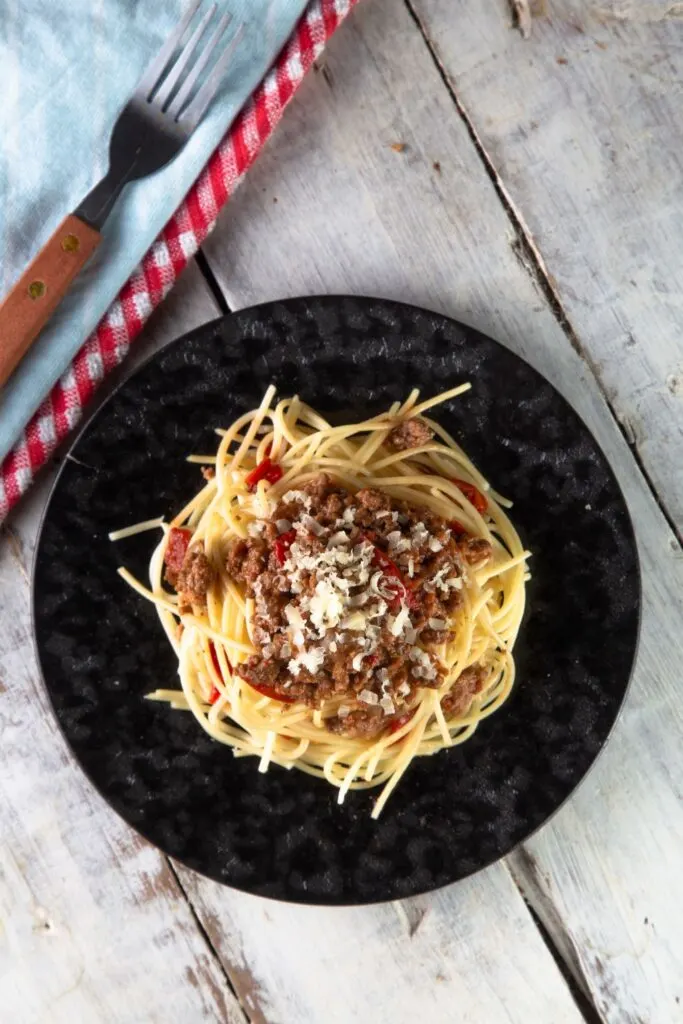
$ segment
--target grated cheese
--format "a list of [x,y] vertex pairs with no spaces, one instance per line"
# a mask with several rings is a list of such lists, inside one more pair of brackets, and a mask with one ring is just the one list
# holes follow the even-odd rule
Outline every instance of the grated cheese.
[[400,609],[396,616],[389,618],[389,629],[392,635],[396,637],[400,636],[409,622],[409,610],[406,604],[402,604]]
[[282,502],[286,504],[295,503],[301,504],[308,510],[311,508],[312,502],[311,496],[300,490],[290,490],[283,495]]
[[318,522],[313,516],[307,514],[301,515],[301,522],[305,528],[318,537],[323,535],[328,530]]

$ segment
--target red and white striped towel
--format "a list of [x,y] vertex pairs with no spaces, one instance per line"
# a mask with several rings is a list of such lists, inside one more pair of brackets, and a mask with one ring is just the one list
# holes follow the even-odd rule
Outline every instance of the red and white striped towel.
[[310,67],[357,0],[313,0],[277,60],[226,135],[184,201],[155,242],[70,366],[29,422],[21,437],[0,468],[0,523],[29,487],[36,474],[80,419],[86,405],[107,374],[121,362],[153,310],[159,305],[215,224],[219,212],[231,196],[281,118],[285,109]]

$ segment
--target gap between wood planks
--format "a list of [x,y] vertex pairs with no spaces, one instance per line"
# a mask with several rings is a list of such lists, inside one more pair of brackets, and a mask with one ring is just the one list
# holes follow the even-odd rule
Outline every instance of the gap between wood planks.
[[245,1024],[251,1024],[251,1019],[243,1003],[239,993],[223,963],[219,954],[212,942],[195,907],[182,882],[171,858],[163,855],[180,893],[186,902],[195,925],[207,948],[209,954],[213,959],[224,980],[226,985],[239,1005],[244,1018]]
[[200,248],[196,253],[194,258],[197,266],[201,273],[222,315],[226,315],[232,312],[209,263],[203,249]]
[[442,62],[436,42],[431,38],[412,0],[403,0],[423,39],[436,68],[468,132],[485,170],[504,208],[515,234],[511,247],[519,262],[544,296],[559,325],[573,348],[587,366],[593,376],[617,427],[627,444],[650,492],[678,543],[683,549],[683,534],[661,499],[639,452],[638,440],[617,415],[607,388],[603,384],[599,369],[582,344],[561,302],[555,280],[549,271],[520,210],[515,203],[478,133],[473,120],[459,96],[453,79]]
[[565,981],[577,1007],[587,1024],[602,1024],[603,1019],[590,994],[590,984],[583,971],[572,940],[554,906],[545,896],[536,859],[521,844],[512,853],[513,865],[506,861],[506,866],[543,940]]

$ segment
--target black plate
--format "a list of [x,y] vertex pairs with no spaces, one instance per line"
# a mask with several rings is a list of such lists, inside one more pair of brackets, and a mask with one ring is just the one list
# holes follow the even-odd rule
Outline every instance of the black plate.
[[[59,722],[78,761],[99,791],[126,821],[165,852],[213,879],[255,894],[308,903],[365,903],[413,895],[456,881],[503,856],[547,820],[583,778],[608,737],[626,693],[637,645],[640,599],[637,553],[627,509],[610,467],[588,430],[559,393],[523,361],[489,338],[446,318],[397,303],[357,298],[313,298],[268,304],[207,324],[162,350],[118,389],[78,439],[58,478],[45,517],[36,557],[34,588],[35,633],[40,665]],[[419,386],[427,396],[467,379],[475,385],[469,394],[437,412],[441,422],[452,431],[494,485],[515,501],[513,519],[533,555],[527,614],[517,648],[518,682],[510,699],[465,745],[414,762],[376,823],[368,815],[377,792],[351,793],[341,808],[331,787],[302,773],[274,768],[261,776],[253,759],[234,759],[228,749],[208,739],[190,714],[143,700],[143,695],[160,685],[175,685],[175,663],[153,609],[116,576],[118,563],[144,577],[155,535],[145,534],[114,545],[107,541],[107,531],[178,509],[200,486],[199,469],[183,461],[187,453],[215,451],[214,429],[256,405],[272,381],[283,395],[295,393],[335,418],[365,417]]]

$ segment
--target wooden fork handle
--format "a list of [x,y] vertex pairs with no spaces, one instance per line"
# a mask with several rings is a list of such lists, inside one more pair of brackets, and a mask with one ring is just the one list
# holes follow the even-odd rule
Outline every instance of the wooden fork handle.
[[63,298],[75,278],[98,246],[101,236],[96,230],[73,214],[69,214],[64,220],[26,270],[0,305],[0,388],[6,382]]

